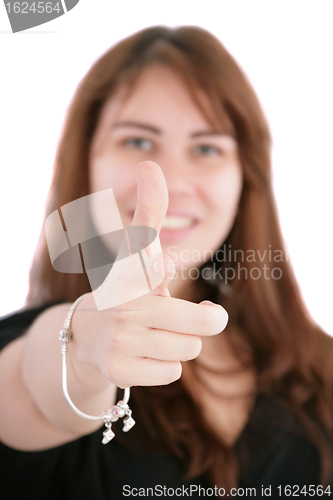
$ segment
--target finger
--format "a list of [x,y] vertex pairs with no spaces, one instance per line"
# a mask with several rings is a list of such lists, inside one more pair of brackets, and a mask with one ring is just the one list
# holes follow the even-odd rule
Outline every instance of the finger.
[[220,305],[212,302],[208,300],[204,300],[199,303],[199,305],[204,305],[210,307],[214,307],[219,309],[219,313],[221,316],[221,322],[222,322],[220,326],[222,326],[221,332],[222,331],[223,331],[227,325],[229,320],[229,316],[226,310]]
[[150,386],[167,385],[177,380],[181,377],[182,369],[181,363],[176,361],[162,361],[149,358],[133,358],[129,360],[122,378],[123,380],[123,387],[133,385],[133,380],[135,380],[135,386]]
[[180,299],[170,297],[167,301],[161,300],[161,297],[155,296],[156,307],[145,308],[142,312],[142,324],[147,327],[156,328],[180,333],[204,336],[208,336],[215,335],[223,331],[227,324],[228,320],[228,315],[224,308],[217,304],[197,304]]
[[146,357],[163,361],[187,361],[196,358],[200,353],[202,346],[202,341],[199,336],[191,335],[186,335],[163,330],[153,329],[148,328],[140,332],[140,335],[129,335],[128,349],[127,354],[130,357]]

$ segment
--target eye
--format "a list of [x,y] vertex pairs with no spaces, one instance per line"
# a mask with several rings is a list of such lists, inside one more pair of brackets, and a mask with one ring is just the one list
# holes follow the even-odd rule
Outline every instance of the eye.
[[124,141],[124,143],[127,147],[135,149],[139,149],[143,151],[150,151],[153,149],[153,145],[151,141],[147,139],[139,138],[129,138]]
[[217,147],[209,145],[204,145],[206,144],[198,146],[197,146],[193,148],[193,154],[196,156],[202,155],[207,156],[217,156],[221,154],[221,152]]

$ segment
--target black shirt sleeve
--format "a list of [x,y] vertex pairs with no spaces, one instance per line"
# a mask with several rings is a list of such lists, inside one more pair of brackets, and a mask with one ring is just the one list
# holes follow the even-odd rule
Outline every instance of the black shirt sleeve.
[[40,314],[44,311],[50,307],[64,302],[64,300],[59,300],[46,303],[38,307],[34,308],[26,308],[15,311],[7,315],[0,318],[0,350],[4,348],[8,343],[14,340],[24,334],[24,333],[38,316]]

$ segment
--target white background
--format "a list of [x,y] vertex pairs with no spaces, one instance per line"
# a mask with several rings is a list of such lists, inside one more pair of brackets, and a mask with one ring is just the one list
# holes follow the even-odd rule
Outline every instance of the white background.
[[258,94],[270,124],[274,141],[273,155],[274,185],[281,223],[291,260],[309,311],[317,323],[333,336],[332,250],[333,106],[332,90],[333,86],[333,1],[209,0],[198,2],[182,0],[164,2],[156,0],[81,0],[77,6],[67,14],[49,23],[21,33],[12,34],[4,5],[0,3],[0,153],[1,287],[0,316],[23,306],[27,289],[28,270],[42,223],[45,198],[50,180],[55,152],[66,109],[77,84],[98,56],[118,40],[142,28],[156,24],[172,26],[187,24],[202,26],[218,36],[244,69]]

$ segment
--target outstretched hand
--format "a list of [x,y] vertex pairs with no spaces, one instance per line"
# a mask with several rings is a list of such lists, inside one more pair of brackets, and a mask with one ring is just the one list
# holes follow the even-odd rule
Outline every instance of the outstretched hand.
[[[219,305],[206,301],[198,304],[170,297],[167,287],[174,274],[173,263],[169,257],[161,253],[158,238],[142,253],[150,283],[155,282],[158,286],[152,288],[151,293],[143,293],[131,300],[130,295],[130,286],[139,270],[138,264],[142,268],[142,262],[138,256],[136,262],[128,262],[131,257],[121,260],[117,279],[125,283],[128,291],[127,301],[109,309],[107,314],[95,313],[94,338],[89,341],[87,347],[90,356],[106,378],[121,388],[138,385],[162,385],[171,383],[180,377],[182,371],[181,362],[193,359],[199,355],[202,345],[201,337],[215,335],[221,332],[227,324],[228,316],[225,310]],[[160,231],[168,206],[168,192],[162,170],[155,162],[145,161],[137,166],[138,200],[131,226],[148,226]],[[111,288],[107,289],[102,287],[100,293],[116,294],[115,290]]]

